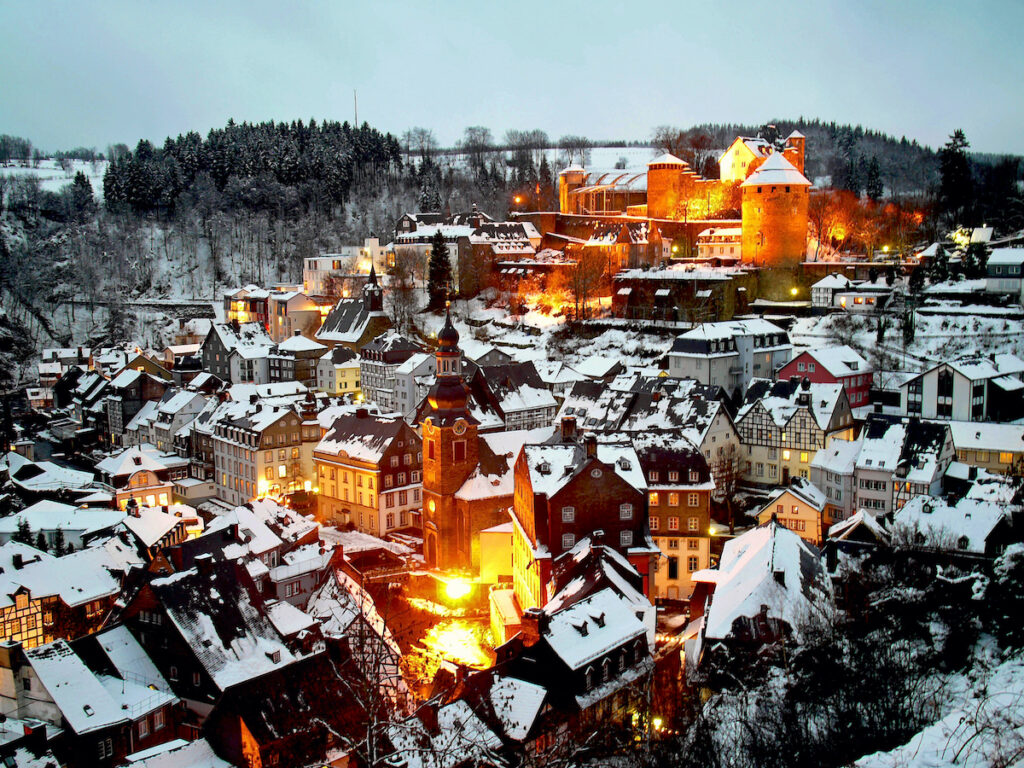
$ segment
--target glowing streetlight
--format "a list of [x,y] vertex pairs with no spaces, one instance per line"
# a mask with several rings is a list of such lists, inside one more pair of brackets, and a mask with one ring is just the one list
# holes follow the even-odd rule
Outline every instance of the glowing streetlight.
[[710,536],[714,536],[717,532],[714,526],[712,525],[711,527],[710,525],[708,531]]
[[452,600],[460,600],[466,597],[472,591],[472,587],[470,583],[461,579],[450,579],[445,584],[445,593],[448,598]]
[[790,291],[791,295],[795,297],[798,293],[798,288],[796,287],[792,287]]
[[518,205],[522,203],[522,197],[518,195],[514,197],[514,203]]

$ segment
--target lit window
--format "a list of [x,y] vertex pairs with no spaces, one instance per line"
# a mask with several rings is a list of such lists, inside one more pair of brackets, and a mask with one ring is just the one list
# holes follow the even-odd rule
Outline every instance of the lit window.
[[668,518],[668,530],[673,531],[679,530],[679,518],[674,516]]
[[783,450],[782,454],[783,460],[787,460],[786,461],[790,460],[791,456],[791,452],[787,449],[788,450]]
[[688,507],[695,507],[699,506],[699,494],[695,493],[688,493]]
[[655,507],[659,505],[659,496],[658,492],[651,492],[649,495],[649,506]]

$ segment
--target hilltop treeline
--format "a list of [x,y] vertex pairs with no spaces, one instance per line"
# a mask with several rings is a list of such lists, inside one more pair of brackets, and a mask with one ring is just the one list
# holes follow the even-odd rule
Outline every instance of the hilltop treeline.
[[301,121],[285,123],[236,124],[231,120],[224,129],[211,130],[205,139],[195,132],[167,139],[161,149],[142,139],[134,150],[112,160],[104,178],[104,196],[108,209],[119,212],[172,214],[186,195],[192,204],[205,187],[213,187],[224,210],[243,208],[250,210],[290,211],[316,209],[326,212],[347,202],[354,188],[362,185],[376,191],[387,177],[402,170],[401,149],[395,136],[383,134],[365,123],[356,129],[345,123]]

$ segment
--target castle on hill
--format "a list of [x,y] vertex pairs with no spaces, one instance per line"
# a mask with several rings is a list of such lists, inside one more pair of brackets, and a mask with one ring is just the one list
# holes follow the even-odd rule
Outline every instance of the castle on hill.
[[[673,224],[715,227],[733,232],[730,251],[745,264],[769,268],[796,268],[805,259],[811,182],[804,176],[805,136],[794,130],[779,149],[765,139],[738,137],[719,159],[719,179],[704,179],[684,161],[666,152],[648,163],[645,171],[633,170],[600,171],[571,166],[559,174],[559,213],[564,217],[624,217],[649,220],[649,227],[665,233],[674,229]],[[722,218],[724,213],[740,210],[741,220]]]

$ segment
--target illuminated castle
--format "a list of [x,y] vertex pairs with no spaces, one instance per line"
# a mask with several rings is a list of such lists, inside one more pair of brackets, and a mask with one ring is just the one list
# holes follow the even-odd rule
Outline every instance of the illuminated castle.
[[793,130],[780,150],[764,139],[738,137],[719,158],[719,179],[706,179],[695,173],[685,161],[666,153],[649,162],[645,170],[589,171],[579,166],[568,167],[559,176],[560,214],[590,217],[635,217],[657,222],[693,223],[711,220],[725,227],[731,222],[721,216],[729,211],[741,210],[741,229],[741,258],[744,263],[767,267],[796,267],[805,259],[810,183],[803,174],[805,159],[805,136]]

